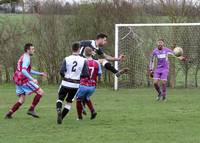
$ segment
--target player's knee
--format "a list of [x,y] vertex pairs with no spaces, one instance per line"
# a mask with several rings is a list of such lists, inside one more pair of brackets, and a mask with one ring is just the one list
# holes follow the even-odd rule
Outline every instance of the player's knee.
[[162,85],[166,85],[167,83],[168,82],[163,80],[162,83]]
[[63,102],[66,96],[62,94],[59,94],[58,97],[59,100]]
[[158,80],[155,80],[154,79],[153,84],[158,84]]
[[19,102],[22,104],[25,102],[25,95],[21,95],[18,101]]
[[106,64],[109,63],[106,59],[102,59],[102,62],[101,62],[104,67],[105,67]]
[[86,102],[90,100],[90,97],[87,97],[86,100]]
[[78,97],[75,99],[78,101],[82,101],[82,98]]
[[72,104],[68,102],[65,104],[65,108],[69,110],[71,109],[71,106]]
[[37,94],[39,94],[43,96],[44,95],[44,91],[40,88],[37,92]]
[[158,81],[154,81],[153,83],[155,85],[153,86],[158,85]]

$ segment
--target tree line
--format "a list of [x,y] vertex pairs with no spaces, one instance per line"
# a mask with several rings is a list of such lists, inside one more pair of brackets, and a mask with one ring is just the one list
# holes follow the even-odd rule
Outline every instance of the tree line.
[[[16,68],[16,63],[19,57],[23,52],[23,45],[27,42],[31,42],[35,45],[36,51],[36,55],[34,58],[34,68],[40,70],[48,72],[48,78],[43,83],[56,84],[60,82],[59,69],[63,58],[71,53],[70,48],[72,42],[87,39],[94,39],[96,34],[100,32],[106,33],[109,37],[108,38],[109,43],[104,49],[106,53],[114,55],[114,25],[117,23],[148,23],[171,22],[175,23],[178,22],[198,22],[200,18],[200,4],[191,0],[185,0],[181,1],[173,0],[143,0],[139,1],[135,0],[128,1],[124,0],[97,0],[89,2],[79,3],[65,3],[54,0],[49,0],[41,3],[40,1],[34,0],[30,0],[26,3],[23,1],[15,1],[15,2],[27,7],[22,14],[0,14],[0,83],[11,82],[13,72]],[[112,86],[113,82],[113,75],[104,69],[103,80],[104,84]],[[189,67],[185,68],[189,70]],[[186,77],[187,73],[185,73]],[[198,83],[196,83],[197,87]]]

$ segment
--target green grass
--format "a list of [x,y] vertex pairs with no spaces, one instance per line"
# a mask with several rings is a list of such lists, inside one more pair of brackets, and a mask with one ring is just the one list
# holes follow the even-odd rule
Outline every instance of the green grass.
[[94,102],[98,115],[96,119],[91,121],[89,118],[89,114],[85,117],[83,121],[76,121],[76,116],[75,103],[68,117],[64,120],[62,125],[56,125],[56,119],[55,104],[57,96],[57,87],[53,86],[44,88],[46,94],[42,99],[37,109],[38,114],[42,117],[39,119],[35,119],[28,116],[26,112],[32,100],[33,96],[28,96],[26,102],[19,111],[16,112],[13,119],[9,120],[2,118],[9,108],[16,100],[14,87],[6,85],[0,87],[0,143],[56,143],[125,143],[198,143],[200,140],[199,132],[200,126],[200,89],[177,89],[175,90],[169,89],[168,102],[154,102],[154,96],[155,92],[151,89],[125,89],[115,92],[111,89],[98,89],[92,99]]

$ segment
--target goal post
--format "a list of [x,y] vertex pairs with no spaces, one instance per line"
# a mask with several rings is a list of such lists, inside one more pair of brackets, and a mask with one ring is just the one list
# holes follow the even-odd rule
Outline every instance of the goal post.
[[[148,67],[149,57],[150,53],[156,45],[155,45],[158,38],[163,38],[167,41],[165,42],[167,47],[173,47],[173,45],[177,45],[181,47],[185,50],[188,47],[194,47],[198,45],[200,40],[198,37],[200,37],[200,23],[149,23],[147,24],[115,24],[115,55],[116,59],[120,54],[125,54],[127,57],[127,61],[121,62],[115,61],[115,68],[120,69],[124,67],[129,67],[131,71],[128,75],[124,75],[118,78],[115,75],[114,84],[114,89],[117,90],[121,87],[125,87],[142,86],[147,84],[147,80],[148,76],[146,75]],[[191,48],[190,51],[195,52],[196,48]],[[189,53],[189,51],[186,52]]]
[[[118,33],[118,24],[116,24],[115,27],[115,58],[118,58],[119,54],[118,56],[118,49],[119,51],[118,46],[118,36],[119,38]],[[118,80],[117,76],[115,76],[114,83],[114,89],[117,90],[118,88]],[[115,61],[115,65],[114,63],[115,69],[119,70],[118,69],[118,61]]]

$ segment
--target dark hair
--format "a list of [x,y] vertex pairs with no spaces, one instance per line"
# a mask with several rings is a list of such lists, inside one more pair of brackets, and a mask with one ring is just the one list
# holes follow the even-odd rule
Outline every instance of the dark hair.
[[76,42],[72,44],[72,50],[73,52],[77,52],[80,48],[80,46],[79,42]]
[[24,47],[24,51],[27,52],[27,50],[30,50],[30,47],[34,45],[30,43],[26,43]]
[[158,40],[158,41],[162,41],[165,42],[165,40],[161,38],[159,39]]
[[105,38],[109,37],[105,34],[103,33],[98,33],[96,37],[96,39]]

